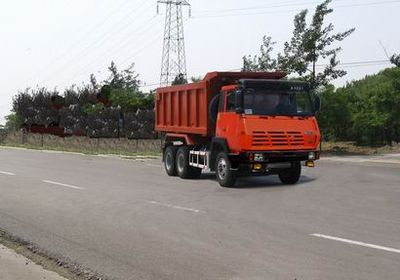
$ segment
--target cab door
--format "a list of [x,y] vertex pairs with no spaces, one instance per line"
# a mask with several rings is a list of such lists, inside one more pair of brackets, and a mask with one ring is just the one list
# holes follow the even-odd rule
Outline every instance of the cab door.
[[217,119],[216,132],[216,137],[224,138],[227,142],[230,152],[235,153],[239,153],[241,149],[240,148],[240,132],[243,131],[241,118],[241,113],[238,112],[240,107],[239,103],[239,92],[236,86],[234,87],[223,91],[223,106],[220,106],[220,108]]

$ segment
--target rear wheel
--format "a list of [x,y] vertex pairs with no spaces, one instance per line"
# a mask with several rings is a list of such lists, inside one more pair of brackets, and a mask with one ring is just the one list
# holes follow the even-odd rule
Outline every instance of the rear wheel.
[[179,177],[183,179],[195,179],[200,178],[202,169],[194,167],[189,165],[189,148],[186,146],[181,146],[178,150],[176,154],[176,170]]
[[169,147],[165,148],[164,155],[164,167],[166,171],[166,173],[170,176],[176,176],[177,174],[176,170],[175,159],[177,148],[178,147],[172,146],[167,146]]
[[216,168],[215,166],[217,180],[220,185],[224,187],[233,187],[236,181],[236,171],[231,169],[231,163],[226,153],[225,152],[221,152],[217,155],[216,164]]
[[295,184],[299,181],[301,174],[301,166],[300,162],[293,162],[290,168],[282,170],[279,174],[278,173],[280,179],[283,184]]

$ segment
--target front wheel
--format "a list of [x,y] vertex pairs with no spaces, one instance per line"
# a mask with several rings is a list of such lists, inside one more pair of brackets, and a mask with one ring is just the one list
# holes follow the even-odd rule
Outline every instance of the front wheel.
[[301,175],[301,166],[300,162],[293,162],[290,168],[286,169],[283,170],[279,172],[279,178],[283,184],[288,184],[288,185],[292,184],[296,184],[299,180]]
[[219,184],[223,187],[233,187],[236,181],[236,171],[231,169],[231,163],[226,153],[225,152],[221,152],[217,155],[216,164],[216,168],[215,166],[217,180]]

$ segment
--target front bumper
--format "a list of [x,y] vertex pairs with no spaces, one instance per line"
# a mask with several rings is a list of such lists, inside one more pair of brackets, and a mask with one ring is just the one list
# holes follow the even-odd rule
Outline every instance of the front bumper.
[[[314,167],[314,161],[319,159],[320,155],[320,151],[311,150],[307,151],[286,151],[270,152],[266,151],[250,152],[243,152],[238,155],[231,155],[232,168],[238,171],[238,176],[256,176],[271,175],[278,174],[284,169],[290,168],[294,162],[305,162],[306,167]],[[251,154],[264,154],[264,161],[255,160],[251,160]],[[312,159],[309,158],[309,153],[314,153],[314,158]]]
[[[241,164],[247,163],[254,164],[259,163],[263,164],[274,163],[279,163],[292,162],[305,161],[309,160],[309,153],[315,153],[315,158],[311,160],[318,160],[320,156],[320,152],[315,150],[310,150],[306,151],[272,151],[274,152],[268,151],[259,151],[243,152],[238,155],[232,156],[231,159],[234,162]],[[251,155],[255,154],[264,154],[264,160],[260,161],[253,160]]]

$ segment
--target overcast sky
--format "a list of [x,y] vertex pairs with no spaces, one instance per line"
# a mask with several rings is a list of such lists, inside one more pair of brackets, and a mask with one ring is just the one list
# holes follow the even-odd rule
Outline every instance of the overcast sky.
[[[0,14],[0,60],[2,64],[0,71],[1,90],[0,97],[0,123],[4,122],[3,117],[8,114],[11,108],[12,96],[22,89],[38,85],[61,90],[70,85],[87,82],[91,73],[95,74],[100,82],[108,76],[107,67],[113,59],[121,70],[134,62],[136,71],[140,74],[140,79],[148,85],[159,82],[165,6],[160,6],[160,15],[156,15],[156,1],[148,0],[0,0],[1,5]],[[271,36],[277,43],[276,49],[280,50],[284,41],[289,39],[292,32],[292,23],[294,15],[299,11],[306,8],[313,10],[320,1],[306,0],[281,1],[277,0],[249,0],[245,1],[233,0],[191,0],[192,10],[192,17],[185,22],[185,36],[188,76],[204,76],[208,71],[237,69],[241,67],[242,56],[246,54],[258,54],[263,34]],[[343,31],[352,27],[357,31],[342,43],[343,50],[339,57],[348,73],[345,79],[338,80],[335,85],[343,85],[348,80],[358,79],[374,73],[390,65],[381,61],[387,59],[382,46],[391,54],[400,51],[399,21],[400,1],[388,0],[334,0],[331,6],[336,11],[327,19],[334,23],[336,31]],[[345,64],[353,62],[364,62],[361,64]],[[184,12],[186,19],[189,12]]]

